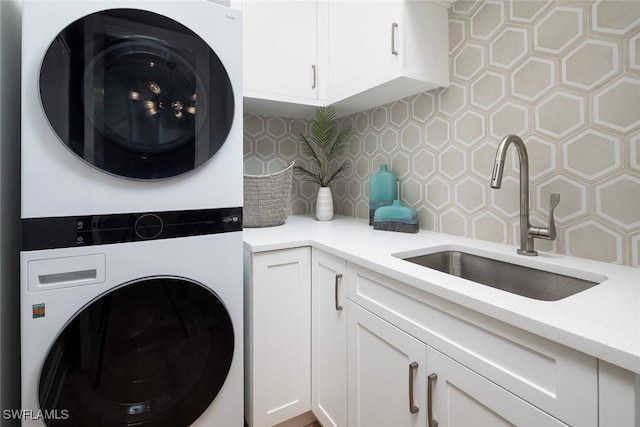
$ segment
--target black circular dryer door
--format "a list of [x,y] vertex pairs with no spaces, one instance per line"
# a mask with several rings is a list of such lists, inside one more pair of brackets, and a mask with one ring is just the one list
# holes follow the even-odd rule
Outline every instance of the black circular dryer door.
[[58,415],[46,421],[48,426],[107,427],[137,426],[154,427],[186,427],[193,423],[209,406],[221,389],[230,369],[234,347],[234,336],[232,322],[225,307],[215,294],[199,284],[178,278],[155,278],[137,281],[118,288],[89,304],[70,321],[53,344],[43,366],[39,381],[39,401],[42,412]]
[[176,21],[151,12],[132,9],[112,9],[88,15],[70,24],[53,40],[44,57],[39,76],[39,91],[44,112],[55,134],[77,156],[104,172],[122,177],[147,180],[167,178],[183,174],[201,166],[214,156],[227,139],[234,117],[234,100],[231,82],[222,62],[208,44],[192,31]]

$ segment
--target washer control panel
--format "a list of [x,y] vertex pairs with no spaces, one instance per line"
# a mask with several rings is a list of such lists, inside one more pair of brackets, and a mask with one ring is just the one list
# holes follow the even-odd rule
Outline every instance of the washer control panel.
[[22,251],[108,244],[203,235],[237,231],[242,230],[242,207],[230,208],[121,214],[94,215],[73,217],[31,218],[22,220]]

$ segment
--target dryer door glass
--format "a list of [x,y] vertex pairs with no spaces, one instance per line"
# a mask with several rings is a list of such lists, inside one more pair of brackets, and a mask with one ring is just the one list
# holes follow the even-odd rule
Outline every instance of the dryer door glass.
[[187,426],[194,422],[210,405],[222,387],[229,372],[234,350],[234,334],[231,319],[224,305],[216,295],[201,285],[178,278],[158,278],[143,280],[122,286],[92,302],[70,321],[51,347],[42,369],[39,381],[39,403],[43,412],[57,415],[46,420],[48,426],[114,427],[119,426]]
[[183,174],[204,165],[223,145],[230,131],[234,117],[234,99],[230,79],[219,57],[202,38],[178,22],[151,12],[129,9],[115,9],[91,14],[69,25],[53,40],[44,57],[39,76],[40,94],[43,110],[55,134],[75,154],[90,164],[109,174],[138,179],[161,179]]

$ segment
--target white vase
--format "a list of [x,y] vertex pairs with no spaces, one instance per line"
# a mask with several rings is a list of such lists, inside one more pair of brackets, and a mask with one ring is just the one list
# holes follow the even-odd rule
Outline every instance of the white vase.
[[316,218],[321,221],[328,221],[332,219],[334,214],[333,202],[331,190],[329,187],[320,187],[317,197],[316,206]]

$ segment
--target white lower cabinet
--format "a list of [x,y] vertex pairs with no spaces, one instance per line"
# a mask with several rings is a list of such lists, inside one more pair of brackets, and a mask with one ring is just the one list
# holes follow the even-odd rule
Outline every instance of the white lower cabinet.
[[[598,427],[598,374],[597,359],[460,306],[411,286],[360,266],[349,263],[348,268],[348,299],[457,362],[460,367],[475,373],[489,385],[497,384],[496,390],[508,392],[512,402],[522,402],[532,406],[569,425],[588,427]],[[492,409],[496,414],[508,420],[513,419],[508,407],[499,405]],[[472,388],[468,388],[468,395],[473,396]]]
[[311,249],[307,247],[298,248],[252,254],[245,251],[245,416],[250,427],[268,427],[289,420],[310,410],[311,378],[310,362],[311,336]]
[[426,425],[426,357],[425,345],[421,342],[350,301],[348,301],[348,414],[350,427],[417,427]]
[[347,427],[347,330],[346,283],[346,261],[314,248],[312,254],[312,327],[311,331],[312,345],[311,409],[323,427]]
[[421,290],[320,250],[304,247],[257,253],[245,249],[245,414],[250,427],[275,426],[311,411],[324,427],[387,427],[548,426],[615,427],[627,425],[640,427],[640,376],[597,360],[592,357],[437,297]]
[[349,389],[349,427],[383,427],[390,426],[405,427],[422,426],[457,427],[480,426],[495,427],[516,425],[521,426],[567,426],[561,422],[471,370],[354,303],[349,301],[348,337],[349,355],[348,367]]

